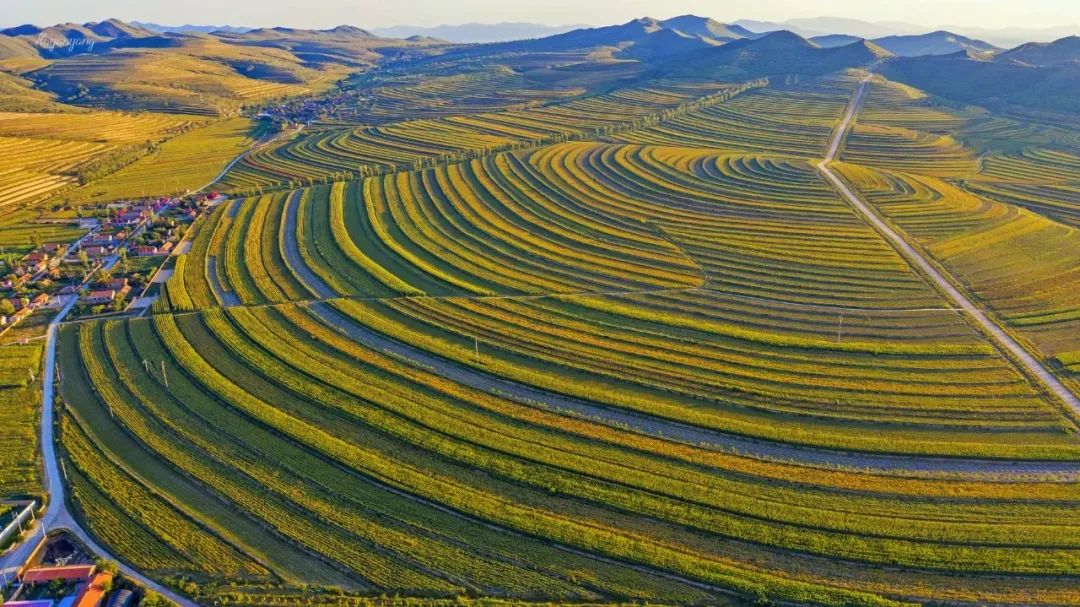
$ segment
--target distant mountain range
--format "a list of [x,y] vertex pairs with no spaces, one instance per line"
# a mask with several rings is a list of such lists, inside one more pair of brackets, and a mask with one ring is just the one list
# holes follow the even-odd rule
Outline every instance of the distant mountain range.
[[988,60],[963,52],[940,56],[897,58],[883,64],[879,69],[886,76],[942,97],[979,105],[1013,105],[1039,109],[1080,113],[1080,37],[1072,36],[1050,43],[1030,43],[997,54]]
[[[823,46],[836,46],[842,41],[865,39],[876,41],[881,38],[925,35],[930,28],[915,24],[897,21],[875,22],[826,16],[822,17],[795,19],[779,22],[742,19],[732,22],[726,26],[745,30],[744,37],[775,31],[788,30],[815,41]],[[369,29],[371,33],[379,37],[404,39],[411,37],[432,38],[454,43],[488,43],[543,38],[589,27],[581,24],[551,25],[523,22],[449,24],[431,27],[407,25]],[[991,46],[1010,48],[1029,42],[1049,42],[1080,33],[1080,24],[1067,24],[1045,28],[1008,27],[999,29],[952,25],[938,28],[938,32],[942,31]],[[132,21],[131,26],[159,34],[166,33],[187,34],[242,33],[259,28],[227,25],[164,25],[155,23]],[[685,31],[686,27],[684,23],[670,27]],[[682,16],[673,19],[685,19],[693,16]],[[702,36],[703,32],[686,32]]]
[[215,32],[236,33],[243,33],[257,28],[242,27],[238,27],[227,25],[218,26],[212,25],[191,25],[189,24],[177,26],[162,25],[154,23],[132,21],[131,24],[157,33],[202,33],[207,34]]
[[[757,22],[724,23],[705,17],[686,15],[665,19],[641,18],[609,26],[580,28],[541,37],[460,44],[434,38],[435,32],[369,30],[350,25],[318,30],[284,27],[170,26],[109,20],[79,24],[67,23],[43,27],[27,24],[0,30],[0,72],[6,71],[7,88],[17,87],[20,95],[32,85],[69,101],[122,100],[134,108],[154,107],[163,96],[172,104],[200,102],[213,85],[231,81],[239,92],[252,79],[295,87],[324,87],[331,79],[366,71],[389,59],[427,62],[434,66],[454,63],[486,65],[544,83],[593,78],[597,72],[608,72],[619,81],[651,76],[698,77],[735,81],[765,76],[820,75],[880,62],[882,73],[942,97],[976,104],[995,103],[1080,112],[1080,38],[1071,35],[1052,42],[1030,42],[1005,50],[982,39],[942,30],[925,33],[896,33],[868,38],[862,35],[915,27],[900,23],[869,24],[852,20],[810,19],[793,21],[799,32],[783,29],[763,33],[755,30],[780,25]],[[51,64],[55,62],[78,62],[84,54],[116,57],[113,61],[101,61],[90,71]],[[207,81],[192,83],[190,90],[178,85],[174,74],[189,73],[196,65]],[[238,94],[215,95],[214,103],[230,107],[237,103]],[[485,31],[492,36],[523,24],[500,24]],[[846,28],[807,38],[804,34],[826,28]],[[540,31],[516,28],[516,37]],[[388,37],[390,33],[411,34],[405,39]]]
[[[891,36],[905,36],[923,34],[930,28],[910,23],[900,22],[870,22],[854,19],[830,17],[820,17],[805,19],[794,19],[781,22],[740,20],[732,22],[754,32],[764,32],[784,30],[792,31],[805,37],[814,38],[833,35],[845,35],[857,38],[873,39]],[[1028,42],[1049,42],[1072,35],[1080,34],[1080,24],[1065,24],[1058,26],[1039,28],[1010,27],[1006,28],[982,28],[958,25],[949,25],[937,29],[957,33],[970,38],[982,40],[1002,48],[1009,48]]]
[[592,28],[584,28],[543,38],[510,42],[502,45],[529,52],[556,52],[592,48],[609,52],[615,58],[649,60],[719,45],[753,34],[739,27],[730,27],[710,19],[690,15],[662,21],[648,17],[633,20],[623,24]]
[[563,33],[586,26],[579,24],[555,26],[532,23],[506,22],[491,24],[472,23],[453,25],[443,25],[431,27],[403,25],[383,28],[376,28],[371,31],[379,36],[391,38],[407,38],[417,36],[442,40],[455,43],[483,43],[540,38]]

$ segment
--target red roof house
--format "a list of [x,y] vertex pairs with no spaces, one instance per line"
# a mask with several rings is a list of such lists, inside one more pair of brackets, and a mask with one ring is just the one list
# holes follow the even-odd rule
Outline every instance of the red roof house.
[[82,303],[87,304],[102,304],[112,302],[115,296],[115,292],[112,290],[105,289],[107,290],[97,290],[91,291],[86,295],[81,298]]
[[54,580],[71,581],[81,581],[88,580],[93,576],[96,571],[96,565],[77,565],[50,567],[38,567],[29,569],[23,573],[22,580],[23,584],[29,584],[48,583]]
[[113,574],[108,572],[99,572],[92,578],[90,582],[81,589],[72,607],[98,607],[102,600],[110,582],[113,578]]

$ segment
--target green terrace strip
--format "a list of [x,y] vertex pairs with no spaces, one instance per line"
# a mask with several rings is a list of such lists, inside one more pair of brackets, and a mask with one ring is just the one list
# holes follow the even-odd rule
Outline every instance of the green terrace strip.
[[[704,324],[695,327],[619,315],[628,306],[609,297],[580,297],[533,301],[450,299],[414,299],[377,302],[334,302],[341,311],[378,331],[466,365],[476,365],[518,382],[619,408],[740,434],[829,446],[872,450],[993,456],[997,450],[1033,455],[1073,449],[1052,407],[1037,397],[1001,359],[985,351],[981,354],[937,353],[932,346],[902,354],[872,356],[858,350],[836,351],[810,341],[781,343],[747,339],[746,333],[726,333]],[[988,393],[998,392],[996,408],[964,395],[966,382],[974,382]],[[858,422],[873,419],[878,433],[868,437]],[[998,431],[966,434],[960,428],[975,426]],[[474,339],[484,343],[480,358],[473,351]],[[1049,451],[1024,442],[1045,442]],[[930,368],[940,369],[936,378],[926,373]],[[645,306],[657,300],[641,297]]]

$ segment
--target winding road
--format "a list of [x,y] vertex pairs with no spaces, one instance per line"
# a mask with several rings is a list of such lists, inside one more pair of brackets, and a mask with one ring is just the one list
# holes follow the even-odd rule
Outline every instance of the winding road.
[[[42,408],[40,438],[44,471],[43,488],[48,496],[48,504],[44,515],[33,522],[21,542],[12,546],[0,556],[0,575],[4,581],[12,579],[30,556],[39,543],[40,539],[52,531],[63,530],[76,537],[99,557],[116,562],[121,573],[154,591],[181,607],[200,607],[197,603],[178,594],[156,582],[120,560],[105,549],[81,526],[68,510],[61,466],[56,455],[54,435],[54,379],[56,375],[56,343],[59,326],[77,302],[79,297],[72,295],[63,305],[48,325],[46,336],[44,371],[42,375]],[[281,135],[277,134],[256,142],[250,149],[232,160],[213,180],[194,191],[199,192],[210,187],[216,183],[241,160],[256,149],[268,144]],[[118,261],[115,256],[107,260],[103,268],[108,269]]]
[[42,375],[42,408],[40,438],[44,468],[44,488],[49,496],[46,512],[28,531],[23,541],[0,557],[0,572],[11,579],[36,547],[41,537],[51,531],[64,530],[76,537],[98,556],[118,563],[119,570],[126,576],[133,579],[183,607],[199,607],[195,603],[160,585],[119,560],[96,542],[92,536],[84,530],[68,510],[61,467],[56,454],[54,436],[54,379],[56,375],[56,342],[60,324],[77,302],[79,297],[72,295],[52,320],[47,328],[44,371]]
[[817,168],[859,215],[876,229],[909,263],[933,283],[952,303],[965,312],[973,324],[1025,371],[1028,376],[1036,379],[1049,392],[1069,408],[1074,416],[1080,418],[1080,399],[1065,386],[1038,360],[1002,329],[1000,325],[985,311],[972,302],[956,285],[961,283],[930,262],[899,230],[892,227],[851,189],[829,165],[836,157],[865,94],[870,76],[866,77],[859,85],[845,112],[842,121],[835,131],[825,158],[817,164]]

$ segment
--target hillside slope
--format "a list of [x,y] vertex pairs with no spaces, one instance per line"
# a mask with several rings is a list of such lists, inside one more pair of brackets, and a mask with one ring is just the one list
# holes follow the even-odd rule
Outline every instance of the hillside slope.
[[787,31],[778,31],[759,38],[738,40],[716,48],[699,51],[678,58],[665,67],[665,71],[672,75],[707,77],[732,80],[784,74],[809,75],[820,75],[849,68],[864,67],[877,60],[888,55],[886,51],[866,41],[861,40],[848,45],[829,48],[822,48],[794,33]]
[[947,55],[961,51],[969,51],[977,53],[995,52],[1000,49],[986,42],[970,38],[947,31],[940,30],[926,34],[916,35],[899,35],[889,36],[873,39],[874,43],[895,55],[900,56]]

